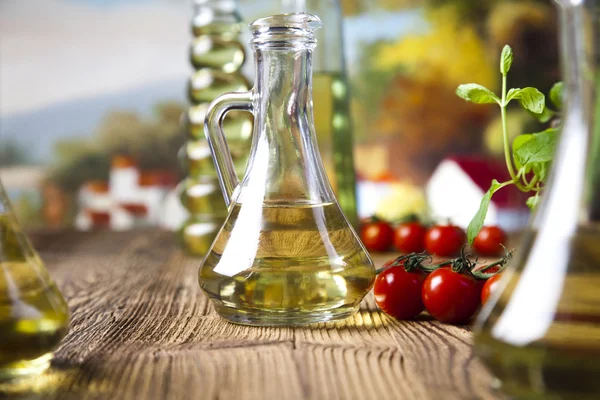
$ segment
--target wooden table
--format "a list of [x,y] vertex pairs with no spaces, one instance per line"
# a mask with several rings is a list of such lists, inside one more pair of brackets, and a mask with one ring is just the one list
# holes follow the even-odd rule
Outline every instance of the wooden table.
[[131,233],[98,232],[84,233],[69,232],[33,236],[34,241],[55,280],[68,300],[72,314],[69,332],[56,353],[51,369],[39,378],[0,387],[0,398],[69,399],[314,399],[490,399],[497,397],[489,388],[491,378],[472,354],[470,333],[467,327],[445,325],[425,318],[412,322],[399,322],[385,316],[377,310],[371,294],[366,298],[359,313],[348,320],[300,328],[257,328],[234,325],[219,318],[197,285],[198,260],[183,256],[171,232],[142,231]]

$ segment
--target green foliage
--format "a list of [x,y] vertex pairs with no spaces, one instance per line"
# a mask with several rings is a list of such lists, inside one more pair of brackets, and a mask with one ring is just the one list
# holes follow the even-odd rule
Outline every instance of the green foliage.
[[145,119],[133,112],[114,111],[106,115],[97,130],[93,140],[84,140],[80,139],[61,141],[55,145],[55,154],[57,162],[50,174],[50,179],[54,181],[64,190],[69,193],[75,193],[84,182],[91,180],[107,180],[109,173],[112,157],[118,154],[123,154],[135,157],[141,169],[157,169],[178,172],[177,153],[184,143],[186,137],[180,132],[179,121],[180,115],[184,110],[181,104],[174,103],[160,103],[155,106],[153,118]]
[[487,213],[491,199],[494,193],[508,184],[500,184],[497,180],[493,180],[490,189],[486,193],[482,199],[480,206],[477,212],[469,224],[467,230],[467,234],[468,242],[472,244],[475,238],[483,226]]
[[0,166],[10,166],[27,164],[30,162],[30,158],[27,152],[27,149],[18,143],[13,139],[10,138],[5,140],[0,141]]
[[370,44],[365,44],[361,50],[360,69],[357,76],[353,80],[352,84],[353,98],[360,99],[353,104],[354,111],[358,113],[358,117],[353,119],[355,125],[356,140],[366,139],[358,134],[365,134],[372,131],[368,128],[373,125],[381,110],[381,100],[389,88],[393,80],[402,70],[401,68],[383,70],[375,66],[377,55],[381,53],[381,48],[388,43],[381,41]]
[[556,116],[557,114],[556,112],[552,110],[547,107],[544,107],[543,111],[540,113],[534,113],[529,111],[529,114],[536,118],[540,123],[544,124],[548,122]]
[[564,92],[564,83],[562,82],[558,82],[554,84],[549,93],[549,96],[552,103],[558,108],[562,108],[563,104]]
[[490,90],[481,85],[477,84],[463,84],[458,87],[456,91],[457,95],[465,100],[478,104],[483,104],[500,103],[500,99]]
[[558,140],[558,129],[554,128],[550,128],[542,132],[526,135],[527,140],[516,142],[518,143],[513,142],[513,158],[518,168],[531,167],[536,163],[546,163],[552,160]]
[[537,206],[539,202],[540,198],[539,192],[527,199],[526,203],[528,207],[532,210],[536,209]]
[[485,21],[485,17],[496,3],[498,3],[503,0],[479,0],[475,1],[471,0],[426,0],[427,4],[432,7],[450,5],[456,7],[460,15],[467,21],[478,23]]
[[537,89],[530,87],[522,89],[510,89],[506,96],[506,104],[513,100],[518,100],[523,108],[528,111],[535,114],[540,114],[544,112],[545,106],[545,98],[544,94]]
[[511,67],[513,62],[513,53],[511,47],[507,45],[505,45],[503,49],[501,54],[500,65],[500,70],[502,75],[507,75],[510,70]]
[[[536,194],[527,200],[527,205],[534,210],[539,201],[542,186],[547,177],[558,141],[559,128],[550,128],[538,133],[518,135],[513,141],[511,154],[506,116],[506,109],[512,100],[517,100],[523,109],[534,115],[540,121],[548,122],[551,118],[561,114],[547,108],[545,96],[537,88],[527,87],[523,89],[510,89],[507,93],[507,75],[512,65],[513,59],[512,49],[507,44],[502,51],[500,65],[500,71],[503,83],[501,96],[496,95],[485,87],[475,84],[465,84],[458,86],[457,95],[466,100],[481,104],[497,102],[501,110],[506,165],[512,180],[502,183],[494,180],[490,188],[481,201],[479,209],[469,225],[467,233],[469,243],[472,244],[483,225],[491,199],[495,192],[508,185],[514,185],[520,190],[527,193],[532,191]],[[550,91],[549,96],[554,105],[558,107],[562,105],[563,83],[556,83]],[[534,176],[529,178],[530,173]]]
[[33,192],[25,192],[20,194],[16,199],[12,199],[12,207],[20,223],[30,228],[36,228],[41,226],[43,219],[42,219],[39,201]]

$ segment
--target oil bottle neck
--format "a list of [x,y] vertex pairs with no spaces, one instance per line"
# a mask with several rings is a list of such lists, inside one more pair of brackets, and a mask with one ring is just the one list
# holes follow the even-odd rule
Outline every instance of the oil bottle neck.
[[259,49],[255,50],[256,72],[254,106],[255,110],[254,139],[251,159],[246,176],[253,181],[257,179],[264,180],[269,183],[263,199],[267,201],[299,201],[309,203],[321,203],[334,201],[334,196],[324,170],[316,142],[312,104],[312,72],[311,67],[312,49],[305,48],[267,49]]
[[[567,164],[574,163],[580,169],[572,171],[581,177],[580,222],[600,224],[600,98],[600,39],[600,14],[599,1],[589,0],[562,8],[561,20],[562,40],[562,65],[565,76],[566,92],[566,106],[564,111],[562,163]],[[580,162],[566,154],[569,147],[581,147]]]
[[598,67],[600,51],[600,42],[597,37],[600,32],[600,22],[598,10],[593,1],[560,6],[562,65],[565,84],[565,103],[562,113],[562,123],[561,138],[553,162],[553,172],[547,189],[544,195],[545,199],[535,221],[538,228],[562,230],[567,235],[574,233],[580,226],[600,224],[600,102],[598,98],[600,83],[600,71]]
[[257,108],[258,114],[267,117],[269,123],[281,128],[294,126],[303,118],[312,118],[312,51],[308,49],[289,49],[287,50],[257,50],[255,54],[257,77],[256,75],[255,90],[257,98]]

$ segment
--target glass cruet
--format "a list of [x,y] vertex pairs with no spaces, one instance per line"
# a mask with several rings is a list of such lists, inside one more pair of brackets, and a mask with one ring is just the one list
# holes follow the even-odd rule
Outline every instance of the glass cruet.
[[61,294],[51,279],[41,260],[20,228],[16,218],[10,207],[8,198],[0,181],[0,381],[13,379],[41,372],[48,367],[53,351],[67,332],[69,319],[68,308]]
[[600,83],[599,57],[600,53],[599,0],[558,0],[560,10],[562,62],[566,90],[562,121],[561,139],[556,152],[549,182],[538,210],[532,220],[510,269],[506,271],[497,291],[483,309],[478,318],[475,335],[475,352],[491,370],[502,389],[513,398],[534,399],[600,399],[600,265],[600,102],[598,98]]
[[[218,313],[229,321],[251,325],[298,325],[344,318],[353,314],[373,284],[375,271],[372,261],[339,206],[325,172],[316,144],[312,104],[312,52],[316,45],[314,30],[322,25],[317,16],[303,13],[291,13],[262,18],[250,24],[256,69],[255,86],[250,92],[225,94],[210,104],[205,123],[205,131],[210,145],[229,213],[225,222],[199,270],[199,285],[213,302]],[[252,147],[245,176],[239,184],[221,125],[224,114],[231,109],[251,111],[255,119]]]

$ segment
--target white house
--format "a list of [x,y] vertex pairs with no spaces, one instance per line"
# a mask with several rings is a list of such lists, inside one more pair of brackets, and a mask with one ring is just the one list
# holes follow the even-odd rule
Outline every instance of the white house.
[[[439,221],[450,220],[456,225],[466,228],[471,220],[478,210],[483,196],[488,190],[493,179],[502,182],[510,179],[506,167],[503,162],[479,157],[450,157],[441,162],[432,175],[426,186],[427,199],[432,216]],[[497,225],[508,231],[513,231],[521,228],[528,222],[529,210],[526,205],[526,199],[530,196],[510,186],[497,191],[492,198],[485,221],[486,225]]]
[[161,226],[165,223],[164,214],[179,215],[181,210],[169,211],[164,207],[173,208],[173,201],[166,204],[165,199],[175,186],[176,177],[167,172],[159,171],[140,171],[133,159],[125,156],[117,156],[113,158],[108,182],[96,181],[88,182],[81,187],[78,196],[78,211],[75,221],[75,228],[82,230],[87,230],[104,227],[116,230],[125,230],[143,226]]

